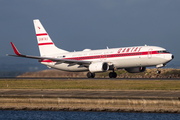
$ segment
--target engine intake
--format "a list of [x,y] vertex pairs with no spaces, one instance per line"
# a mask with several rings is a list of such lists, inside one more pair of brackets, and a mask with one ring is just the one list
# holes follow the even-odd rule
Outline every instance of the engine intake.
[[98,72],[104,72],[108,70],[109,70],[109,66],[108,63],[104,62],[95,62],[97,63],[93,63],[89,65],[89,71],[93,73]]
[[130,73],[135,73],[144,72],[146,69],[146,67],[138,67],[134,68],[126,68],[125,70]]

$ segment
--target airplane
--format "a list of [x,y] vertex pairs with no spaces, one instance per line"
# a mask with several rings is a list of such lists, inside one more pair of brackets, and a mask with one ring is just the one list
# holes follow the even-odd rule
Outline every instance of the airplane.
[[55,46],[55,45],[46,31],[39,20],[40,19],[35,19],[34,21],[33,19],[37,40],[39,48],[40,56],[36,56],[26,55],[20,53],[12,42],[11,43],[12,47],[14,51],[15,55],[7,55],[10,56],[21,57],[34,59],[38,59],[38,61],[42,64],[47,66],[47,67],[65,71],[80,72],[84,71],[88,71],[87,76],[89,78],[94,78],[96,73],[100,72],[113,71],[109,73],[109,77],[112,78],[116,78],[118,74],[114,71],[120,69],[124,69],[128,72],[131,73],[135,73],[144,72],[146,69],[146,67],[156,66],[157,68],[157,73],[159,74],[162,72],[158,69],[162,67],[163,67],[174,58],[173,54],[172,54],[165,49],[161,47],[155,46],[146,46],[148,45],[143,46],[125,47],[109,49],[107,46],[107,49],[101,49],[97,50],[85,49],[82,51],[78,51],[70,52],[59,48]]

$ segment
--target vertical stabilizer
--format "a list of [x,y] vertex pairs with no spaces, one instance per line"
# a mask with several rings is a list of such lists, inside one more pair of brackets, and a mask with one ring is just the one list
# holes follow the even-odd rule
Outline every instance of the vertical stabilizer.
[[38,44],[41,57],[42,56],[51,56],[57,54],[68,52],[68,51],[63,50],[56,47],[46,31],[39,20],[37,19],[35,20],[33,20],[36,34]]

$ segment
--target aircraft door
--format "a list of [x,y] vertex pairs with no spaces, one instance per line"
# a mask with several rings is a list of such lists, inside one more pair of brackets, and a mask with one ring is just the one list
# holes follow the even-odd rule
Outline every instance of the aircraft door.
[[152,57],[152,49],[151,47],[148,51],[148,59],[151,59]]

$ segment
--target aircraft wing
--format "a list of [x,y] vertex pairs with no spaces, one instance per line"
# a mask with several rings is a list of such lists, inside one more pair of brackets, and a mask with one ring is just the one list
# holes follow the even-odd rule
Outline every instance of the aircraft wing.
[[42,61],[43,60],[50,60],[54,62],[56,62],[56,64],[66,63],[70,65],[75,65],[76,64],[81,65],[86,67],[90,66],[88,65],[91,64],[91,61],[84,61],[74,60],[64,59],[56,58],[48,57],[34,56],[28,55],[24,55],[20,53],[12,42],[11,43],[11,44],[16,55],[9,55],[8,53],[8,56],[22,57],[26,58],[37,59]]

